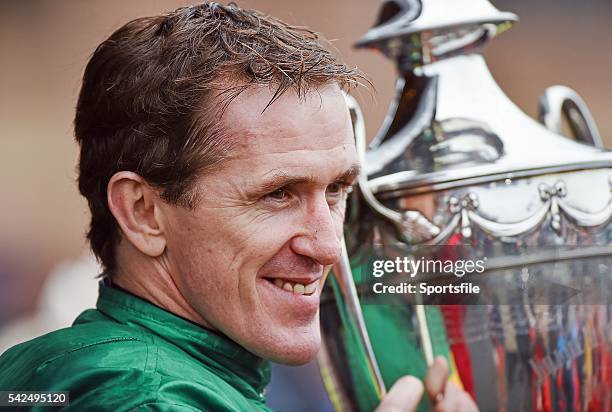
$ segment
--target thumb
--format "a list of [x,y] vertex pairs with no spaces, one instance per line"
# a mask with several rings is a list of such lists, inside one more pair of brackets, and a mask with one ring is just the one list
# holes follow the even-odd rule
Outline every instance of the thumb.
[[376,412],[415,412],[423,392],[423,385],[420,380],[412,376],[404,376],[397,381],[383,399]]
[[430,398],[434,403],[444,396],[446,385],[449,375],[449,368],[446,360],[443,356],[438,356],[430,367],[425,378],[425,387]]

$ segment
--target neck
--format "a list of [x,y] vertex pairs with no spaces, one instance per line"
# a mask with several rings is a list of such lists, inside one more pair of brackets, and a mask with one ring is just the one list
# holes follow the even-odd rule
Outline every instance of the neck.
[[126,242],[122,242],[121,246],[117,248],[118,269],[112,277],[112,282],[134,294],[172,313],[199,324],[208,329],[214,329],[189,303],[185,298],[170,271],[164,255],[155,258],[143,255]]

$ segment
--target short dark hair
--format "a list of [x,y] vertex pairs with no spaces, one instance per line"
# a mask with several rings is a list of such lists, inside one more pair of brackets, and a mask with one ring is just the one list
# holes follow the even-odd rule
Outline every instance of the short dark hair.
[[135,172],[159,190],[164,201],[185,207],[194,207],[198,196],[192,189],[198,174],[222,161],[231,147],[218,124],[219,116],[232,99],[253,84],[268,85],[276,89],[270,105],[287,90],[292,87],[300,97],[313,88],[332,83],[346,89],[365,79],[359,72],[339,62],[321,43],[319,36],[306,28],[292,26],[256,11],[213,3],[181,8],[163,15],[135,19],[124,25],[98,46],[86,67],[75,115],[75,136],[80,148],[78,182],[80,193],[87,199],[91,213],[91,221],[87,236],[93,251],[101,263],[106,273],[112,275],[116,268],[115,248],[120,239],[119,228],[107,204],[107,184],[114,173],[124,170]]

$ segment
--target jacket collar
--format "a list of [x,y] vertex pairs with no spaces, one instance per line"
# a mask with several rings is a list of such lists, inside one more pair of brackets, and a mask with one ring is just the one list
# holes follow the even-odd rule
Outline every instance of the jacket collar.
[[117,286],[111,284],[110,279],[104,276],[99,284],[99,295],[96,306],[98,310],[121,323],[128,324],[134,324],[146,329],[172,343],[199,362],[204,364],[246,396],[263,401],[263,392],[270,380],[270,366],[268,361],[256,356],[228,338],[222,335],[206,329],[200,325],[167,311]]

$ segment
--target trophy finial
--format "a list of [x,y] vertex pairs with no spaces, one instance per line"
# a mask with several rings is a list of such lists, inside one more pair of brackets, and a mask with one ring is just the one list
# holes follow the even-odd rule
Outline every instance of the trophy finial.
[[389,0],[383,4],[376,23],[355,45],[359,48],[365,47],[379,49],[390,58],[397,60],[401,69],[416,67],[436,61],[448,56],[465,53],[486,43],[490,39],[509,28],[519,18],[513,13],[499,11],[487,0]]

